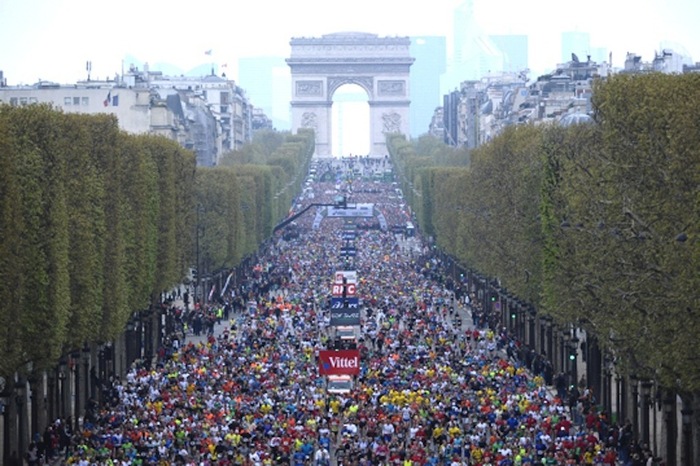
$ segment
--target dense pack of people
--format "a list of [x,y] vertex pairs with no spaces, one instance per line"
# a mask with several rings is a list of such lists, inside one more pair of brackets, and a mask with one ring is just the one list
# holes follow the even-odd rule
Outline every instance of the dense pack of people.
[[[461,300],[448,280],[435,279],[445,274],[445,262],[420,235],[409,238],[389,230],[358,228],[353,266],[359,276],[358,293],[362,303],[361,366],[351,393],[329,395],[318,367],[318,351],[332,347],[332,329],[329,324],[329,291],[334,272],[348,268],[347,258],[338,257],[344,219],[327,218],[315,229],[312,211],[295,222],[299,234],[292,238],[279,235],[266,243],[220,302],[172,303],[179,323],[152,365],[134,365],[123,379],[115,378],[103,403],[91,409],[76,432],[64,433],[52,452],[63,464],[90,465],[402,465],[617,465],[621,429],[592,403],[576,417],[567,399],[552,387],[546,364],[523,350],[523,358],[509,350],[516,343],[501,329],[491,327],[473,294]],[[385,170],[386,159],[371,161],[343,160],[318,167],[317,172],[332,179],[312,184],[313,195],[297,200],[295,208],[301,211],[308,202],[330,202],[339,189],[348,194],[351,202],[373,203],[392,225],[411,220],[411,213],[393,184],[362,179],[366,171]],[[60,420],[49,428],[62,431]]]

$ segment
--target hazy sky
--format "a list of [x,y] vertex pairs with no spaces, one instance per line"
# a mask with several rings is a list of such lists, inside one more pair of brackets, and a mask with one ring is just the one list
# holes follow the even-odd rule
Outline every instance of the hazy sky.
[[[193,2],[150,0],[0,0],[0,67],[10,85],[35,83],[38,79],[69,83],[86,77],[85,62],[92,61],[92,79],[112,77],[121,71],[123,60],[127,55],[148,63],[170,63],[185,71],[204,63],[228,64],[229,76],[237,77],[236,63],[239,57],[263,55],[289,56],[289,38],[347,31],[367,32],[387,36],[445,35],[450,41],[453,10],[459,0],[432,0],[424,2],[408,2],[404,0],[355,0],[348,2],[329,0],[234,0],[200,0]],[[477,20],[486,34],[529,34],[530,68],[536,73],[549,71],[561,60],[560,37],[562,31],[575,30],[591,33],[591,47],[604,47],[613,53],[613,65],[621,66],[627,51],[642,55],[644,61],[651,60],[664,41],[671,41],[684,47],[695,61],[700,61],[700,28],[695,24],[700,18],[700,0],[474,0]],[[211,48],[212,56],[203,54]]]

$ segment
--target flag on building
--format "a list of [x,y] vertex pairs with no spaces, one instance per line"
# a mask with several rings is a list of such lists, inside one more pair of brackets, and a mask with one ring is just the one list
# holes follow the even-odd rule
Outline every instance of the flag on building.
[[207,50],[205,51],[205,55],[212,55],[212,49]]
[[111,101],[111,91],[109,91],[107,96],[103,103],[105,107],[109,106]]

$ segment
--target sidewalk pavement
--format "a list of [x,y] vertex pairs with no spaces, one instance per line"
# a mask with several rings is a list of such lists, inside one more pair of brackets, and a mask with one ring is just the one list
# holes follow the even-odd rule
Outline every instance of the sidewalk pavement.
[[[193,344],[204,343],[208,341],[209,334],[205,331],[204,331],[198,335],[194,335],[191,329],[188,329],[185,338],[184,344],[193,343]],[[223,319],[214,326],[214,337],[217,337],[225,332],[223,331],[230,329],[230,319]],[[176,308],[185,310],[186,306],[182,298],[177,298],[170,304]],[[188,309],[192,311],[193,307],[191,302]],[[238,315],[232,312],[230,318]]]

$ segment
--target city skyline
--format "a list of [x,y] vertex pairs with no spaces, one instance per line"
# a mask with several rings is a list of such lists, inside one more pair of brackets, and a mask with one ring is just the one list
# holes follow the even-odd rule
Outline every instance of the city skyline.
[[[409,36],[414,43],[424,37],[444,38],[447,70],[431,65],[438,75],[438,85],[411,87],[411,136],[425,134],[434,108],[442,104],[442,96],[459,87],[460,82],[486,73],[519,72],[515,68],[527,64],[531,81],[553,70],[574,52],[584,61],[589,54],[596,62],[611,59],[614,67],[622,68],[627,52],[638,54],[649,62],[665,47],[694,61],[700,59],[700,34],[693,28],[692,19],[700,16],[700,6],[688,0],[618,1],[614,5],[592,0],[583,7],[577,3],[565,4],[551,0],[537,0],[525,5],[508,0],[436,0],[429,5],[408,6],[397,0],[370,3],[365,0],[357,0],[345,15],[324,14],[327,3],[320,0],[301,0],[294,5],[284,3],[263,9],[261,4],[247,3],[237,5],[234,21],[220,20],[235,14],[231,7],[210,0],[202,0],[197,6],[202,15],[183,23],[183,13],[158,0],[144,4],[125,0],[106,14],[99,1],[75,0],[7,0],[0,4],[0,41],[15,45],[0,52],[0,68],[8,85],[31,85],[41,80],[69,84],[82,80],[112,80],[134,65],[176,76],[182,74],[203,76],[212,72],[233,79],[249,96],[253,105],[264,109],[278,130],[289,130],[291,77],[284,60],[290,53],[289,41],[294,37],[316,37],[337,32],[366,32],[384,37]],[[334,99],[333,135],[340,153],[359,152],[369,144],[365,128],[369,118],[366,94],[352,92]],[[421,70],[421,63],[414,63],[411,80],[420,79],[423,84],[431,82]],[[290,20],[279,28],[275,23],[281,16]],[[526,57],[512,55],[515,50],[526,50]],[[504,70],[493,70],[500,61]]]
[[[305,0],[271,5],[256,1],[224,6],[212,0],[201,0],[197,6],[197,18],[160,0],[145,3],[125,0],[117,5],[85,0],[6,0],[0,4],[0,42],[13,45],[0,52],[0,67],[9,85],[32,84],[40,80],[68,83],[87,78],[86,62],[91,62],[91,79],[110,79],[131,65],[123,61],[129,56],[152,65],[169,64],[185,73],[198,66],[209,63],[238,80],[238,60],[245,57],[266,56],[288,57],[291,37],[306,37],[346,31],[368,32],[384,36],[446,36],[448,46],[448,60],[452,56],[453,19],[461,0],[440,0],[408,7],[404,1],[388,0],[381,2],[357,1],[341,15],[324,0]],[[700,34],[692,23],[700,14],[700,4],[691,0],[659,0],[606,2],[594,0],[585,3],[539,0],[527,3],[508,0],[474,0],[475,19],[485,35],[528,35],[529,63],[533,78],[554,68],[562,56],[561,34],[570,30],[589,33],[591,48],[605,48],[612,54],[614,67],[621,67],[627,51],[638,54],[650,61],[656,51],[669,47],[696,60],[700,60]]]

